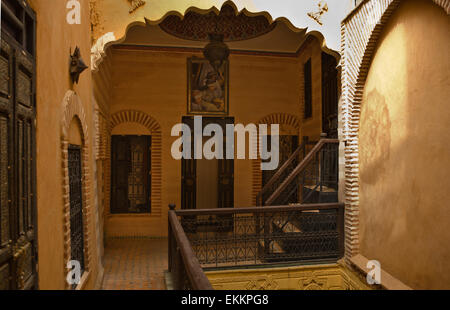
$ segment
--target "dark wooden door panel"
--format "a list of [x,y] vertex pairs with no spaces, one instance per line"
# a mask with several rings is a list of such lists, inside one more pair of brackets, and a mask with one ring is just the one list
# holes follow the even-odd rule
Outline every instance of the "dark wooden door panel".
[[36,222],[35,177],[35,105],[35,15],[25,1],[9,0],[3,0],[1,4],[7,6],[10,10],[2,11],[2,26],[0,54],[0,289],[28,289],[37,288],[37,276],[36,267],[37,259]]
[[218,161],[219,167],[218,190],[219,197],[218,200],[218,208],[234,208],[234,160],[223,159]]
[[10,150],[9,145],[9,141],[8,137],[10,136],[9,127],[9,123],[8,116],[4,114],[0,114],[0,250],[4,247],[8,245],[10,238],[10,184],[9,180],[10,178],[9,173],[10,169],[9,162],[9,154]]
[[[193,158],[194,150],[193,137],[192,135],[191,142],[191,153],[192,159],[182,159],[182,167],[181,186],[182,190],[181,201],[181,209],[195,209],[197,196],[196,197],[197,183],[197,168],[196,162]],[[182,120],[183,123],[188,125],[191,129],[191,133],[193,134],[194,123],[194,119],[191,117],[183,117]]]
[[[182,209],[196,209],[197,173],[197,168],[196,161],[193,157],[194,151],[194,146],[191,142],[191,149],[192,159],[182,159],[182,172],[181,185],[182,189],[181,201]],[[217,207],[221,208],[234,207],[234,160],[221,159],[223,160],[218,160],[218,196]],[[234,124],[234,118],[230,117],[221,118],[209,117],[203,117],[202,122],[203,128],[209,124],[217,124],[221,126],[224,134],[226,133],[226,124]],[[194,117],[187,116],[182,118],[182,122],[190,127],[192,136],[191,140],[193,143],[194,121]],[[226,140],[225,138],[223,148],[225,157],[226,147]]]
[[124,213],[129,209],[128,192],[128,176],[130,169],[130,165],[131,155],[129,141],[125,136],[112,136],[112,167],[111,171],[112,175],[112,189],[111,193],[112,197],[111,204],[111,213]]
[[151,210],[151,136],[112,136],[112,179],[111,188],[112,192],[111,209],[111,213],[149,213]]
[[322,120],[323,132],[326,133],[328,138],[337,138],[338,120],[338,102],[339,98],[338,89],[338,72],[336,67],[337,63],[336,59],[332,56],[322,52]]

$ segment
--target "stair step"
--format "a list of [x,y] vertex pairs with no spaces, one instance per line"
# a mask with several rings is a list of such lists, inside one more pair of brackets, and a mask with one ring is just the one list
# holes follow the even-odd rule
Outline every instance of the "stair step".
[[281,228],[284,233],[300,233],[301,231],[296,225],[290,222],[285,223],[287,222],[280,220],[282,219],[280,219],[273,220],[273,222],[280,230]]
[[[271,248],[273,252],[273,253],[278,254],[284,253],[283,249],[281,247],[276,241],[273,240],[269,242],[269,248]],[[264,240],[259,240],[259,245],[263,248],[265,248],[265,245]]]

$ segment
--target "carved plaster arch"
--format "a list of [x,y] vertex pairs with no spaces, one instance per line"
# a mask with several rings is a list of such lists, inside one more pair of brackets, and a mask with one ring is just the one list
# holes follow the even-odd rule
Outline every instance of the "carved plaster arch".
[[[283,113],[272,113],[260,119],[255,125],[264,124],[271,125],[273,124],[286,125],[294,129],[298,135],[301,122],[297,116],[291,114]],[[262,188],[262,182],[261,159],[259,158],[252,161],[252,180],[253,178],[252,187],[252,201],[253,205],[256,205],[256,197]],[[257,141],[253,141],[252,147],[257,148]]]
[[[379,38],[385,26],[398,7],[402,0],[365,0],[342,22],[341,27],[342,38],[341,51],[341,60],[342,72],[341,76],[342,92],[340,108],[343,126],[342,138],[345,142],[345,202],[346,206],[345,235],[345,258],[348,259],[359,253],[359,146],[360,110],[366,80]],[[450,0],[430,0],[444,9],[446,13],[450,15]]]
[[[100,64],[106,56],[107,49],[111,46],[126,41],[129,30],[133,27],[138,25],[142,26],[149,25],[160,25],[167,17],[177,17],[182,20],[188,13],[197,13],[202,15],[206,15],[212,13],[218,15],[221,10],[214,6],[208,9],[202,9],[192,6],[191,6],[182,14],[175,10],[167,12],[163,17],[155,20],[151,20],[144,17],[134,16],[134,20],[127,25],[122,33],[106,32],[96,40],[96,42],[91,49],[91,69],[95,72],[97,71]],[[292,31],[296,33],[306,32],[305,33],[304,43],[311,37],[314,37],[318,40],[323,51],[334,56],[338,61],[340,57],[339,53],[327,47],[324,35],[320,32],[316,30],[308,31],[308,28],[299,28],[295,26],[285,17],[279,17],[274,20],[269,13],[265,11],[255,13],[251,12],[244,8],[239,11],[238,7],[231,1],[227,1],[222,4],[221,9],[225,6],[231,6],[233,9],[236,16],[242,14],[247,17],[263,17],[268,21],[269,25],[273,25],[275,23],[283,23]]]
[[[91,208],[90,187],[89,158],[89,146],[88,128],[86,120],[86,115],[81,101],[76,92],[70,90],[66,92],[62,105],[61,136],[62,168],[62,175],[63,181],[62,185],[63,193],[63,211],[64,257],[63,273],[66,274],[67,270],[66,263],[70,260],[71,256],[70,223],[70,196],[69,179],[68,158],[69,136],[69,129],[72,122],[75,118],[79,122],[81,133],[82,143],[81,147],[82,165],[82,189],[84,242],[85,268],[85,275],[88,276],[91,262],[91,253],[90,245],[91,241],[90,226],[91,226],[90,219]],[[70,289],[70,285],[65,281],[66,289]]]

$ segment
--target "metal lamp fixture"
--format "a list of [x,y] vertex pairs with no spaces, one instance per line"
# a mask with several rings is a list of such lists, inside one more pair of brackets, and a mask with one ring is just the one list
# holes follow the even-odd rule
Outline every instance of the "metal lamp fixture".
[[203,52],[205,57],[210,63],[216,72],[218,72],[223,63],[228,59],[230,52],[229,48],[224,42],[224,35],[216,33],[210,33],[209,35],[210,43],[206,45]]

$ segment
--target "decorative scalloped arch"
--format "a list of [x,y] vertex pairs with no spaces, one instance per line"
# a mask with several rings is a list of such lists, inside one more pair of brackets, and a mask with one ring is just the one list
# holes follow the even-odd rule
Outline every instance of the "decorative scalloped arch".
[[[283,113],[272,113],[260,119],[255,125],[264,124],[270,125],[274,124],[285,125],[290,126],[299,132],[300,128],[300,119],[296,116],[291,114]],[[252,201],[253,205],[256,205],[256,198],[257,194],[261,191],[262,187],[262,182],[261,159],[259,158],[252,161],[252,174],[253,178],[252,195]],[[253,141],[252,147],[257,147],[257,141]]]
[[167,12],[164,16],[156,20],[150,20],[144,17],[143,21],[134,20],[127,25],[123,33],[106,32],[96,40],[96,42],[91,49],[91,68],[95,73],[106,56],[107,49],[116,44],[120,44],[126,40],[129,31],[133,26],[142,25],[159,25],[165,21],[168,17],[176,17],[182,20],[190,13],[194,13],[203,15],[214,14],[219,15],[223,7],[230,6],[233,10],[236,16],[240,14],[250,18],[263,17],[268,21],[269,25],[279,22],[279,23],[283,23],[292,31],[296,33],[305,32],[305,41],[310,37],[314,37],[319,41],[323,51],[339,59],[340,56],[338,52],[331,49],[326,45],[324,34],[316,30],[308,30],[308,28],[299,28],[295,26],[286,17],[279,17],[275,19],[266,11],[256,12],[251,12],[244,8],[240,12],[234,1],[225,1],[222,5],[220,10],[214,6],[208,9],[201,9],[194,6],[188,7],[183,14],[175,10]]
[[[64,264],[63,269],[64,275],[67,271],[66,262],[70,261],[71,253],[70,226],[70,193],[69,182],[68,153],[69,141],[68,135],[70,126],[74,118],[78,120],[81,128],[82,146],[81,145],[82,157],[82,177],[83,179],[82,190],[84,233],[85,269],[87,274],[90,269],[91,258],[90,243],[90,236],[89,231],[91,223],[90,222],[91,203],[90,196],[90,178],[89,169],[88,128],[86,120],[86,115],[81,101],[76,92],[69,90],[66,93],[62,103],[61,140],[63,189],[63,208],[64,258]],[[70,289],[69,284],[65,281],[66,289]]]
[[[360,109],[366,80],[378,41],[382,31],[402,0],[365,0],[348,16],[343,21],[341,25],[342,40],[341,45],[342,86],[341,109],[343,128],[343,139],[345,143],[345,202],[346,206],[345,235],[345,258],[348,259],[359,253],[359,148],[359,141],[358,137],[360,122]],[[430,0],[443,8],[450,15],[450,0]]]
[[162,133],[160,125],[153,117],[139,110],[122,110],[111,115],[110,124],[110,132],[115,127],[123,123],[137,123],[147,128],[152,137],[151,152],[151,165],[152,169],[151,182],[151,216],[155,216],[160,217],[162,214]]

